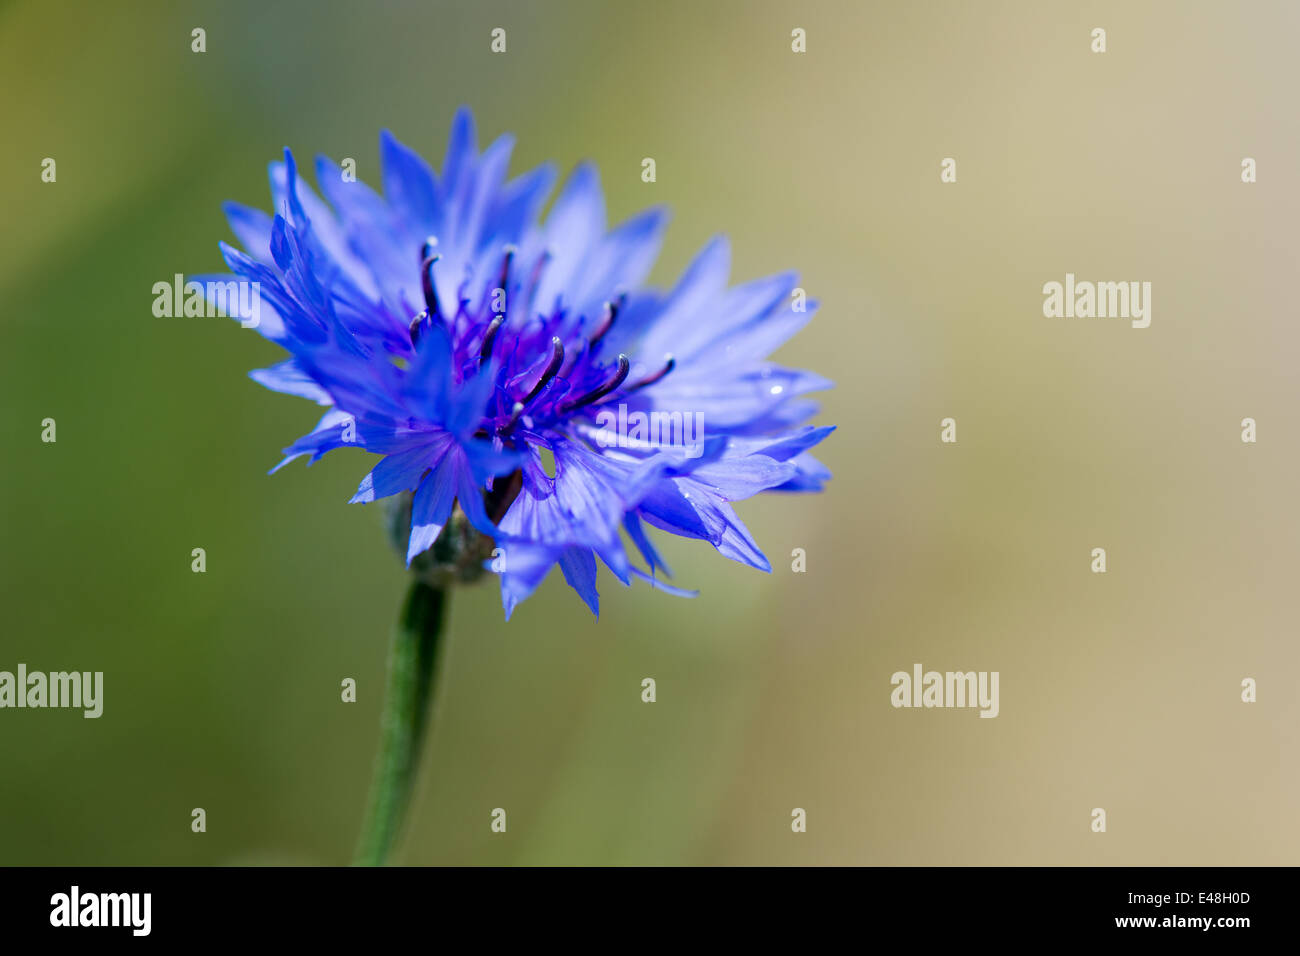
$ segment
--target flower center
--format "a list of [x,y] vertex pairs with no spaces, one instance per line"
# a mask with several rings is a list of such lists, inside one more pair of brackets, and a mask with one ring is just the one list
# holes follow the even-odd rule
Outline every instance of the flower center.
[[[676,365],[671,355],[658,370],[628,383],[632,362],[626,354],[620,352],[612,364],[599,358],[601,347],[627,303],[624,295],[606,304],[593,330],[584,316],[576,321],[558,304],[553,313],[535,312],[534,300],[550,255],[544,251],[533,264],[527,285],[511,287],[512,272],[516,270],[517,248],[505,245],[496,285],[485,291],[481,313],[475,316],[468,300],[460,299],[454,312],[447,311],[439,299],[433,270],[438,262],[437,239],[431,236],[421,247],[419,259],[425,309],[411,320],[409,330],[412,344],[417,345],[422,334],[436,325],[448,334],[456,361],[467,360],[469,369],[496,361],[497,386],[485,412],[480,437],[498,436],[509,443],[520,425],[528,429],[557,424],[580,410],[625,397],[664,378]],[[507,326],[512,305],[522,318]]]

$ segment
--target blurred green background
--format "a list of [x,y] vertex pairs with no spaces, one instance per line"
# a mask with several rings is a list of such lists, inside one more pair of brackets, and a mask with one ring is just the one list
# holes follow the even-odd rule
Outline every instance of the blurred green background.
[[[105,671],[105,713],[0,710],[0,864],[336,864],[349,860],[369,783],[389,631],[405,582],[374,509],[346,503],[371,458],[343,453],[267,477],[282,448],[317,420],[313,404],[264,391],[245,376],[279,352],[230,320],[153,317],[153,282],[218,270],[226,198],[269,208],[265,165],[283,149],[357,158],[359,177],[378,186],[377,134],[384,126],[437,162],[455,106],[473,106],[482,139],[516,133],[515,173],[546,160],[599,163],[613,222],[660,201],[675,213],[654,282],[667,285],[712,233],[730,233],[736,281],[796,267],[822,311],[778,357],[837,380],[819,420],[841,426],[821,454],[837,476],[824,496],[759,498],[738,508],[775,567],[768,577],[687,541],[664,545],[680,583],[703,591],[691,602],[605,580],[598,623],[556,575],[505,624],[493,583],[455,595],[441,694],[400,863],[568,864],[955,863],[1297,864],[1300,855],[1295,571],[1300,543],[1295,266],[1300,148],[1294,4],[788,3],[62,3],[19,0],[0,7],[3,229],[0,270],[0,669]],[[912,666],[1001,671],[1001,715],[891,709],[889,676]],[[1041,286],[1070,270],[1083,278],[1153,282],[1153,324],[1043,318]],[[1089,574],[1091,548],[1107,548],[1110,572]],[[1240,183],[1241,157],[1258,159],[1259,183]],[[939,444],[939,421],[957,419],[959,443]],[[1258,419],[1259,444],[1241,444],[1239,421]],[[939,161],[957,158],[958,183],[940,185]],[[1240,703],[1242,678],[1259,680],[1259,703]],[[1091,808],[1108,810],[1108,833],[1089,832]],[[1108,53],[1089,52],[1094,26],[1108,29]],[[508,53],[489,53],[489,32],[507,29]],[[358,703],[339,702],[342,678],[358,680]],[[641,678],[658,680],[658,703],[640,702]],[[791,808],[808,810],[808,833],[790,832]],[[490,833],[492,808],[508,810],[507,834]],[[640,182],[642,157],[657,159],[658,183]],[[207,833],[190,832],[191,808],[206,808]],[[57,419],[57,444],[39,441],[43,418]],[[807,30],[807,54],[790,52],[792,28]],[[193,547],[207,549],[207,573],[190,572]],[[808,573],[790,572],[794,547],[807,549]],[[207,53],[190,52],[192,28],[207,30]],[[57,183],[39,181],[45,156],[57,159]]]

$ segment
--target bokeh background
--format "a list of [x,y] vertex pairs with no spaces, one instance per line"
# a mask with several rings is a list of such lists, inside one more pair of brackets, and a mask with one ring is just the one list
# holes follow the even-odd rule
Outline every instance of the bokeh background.
[[[838,380],[819,420],[841,426],[821,452],[837,476],[824,496],[756,499],[738,508],[776,568],[765,576],[687,541],[664,545],[679,582],[703,591],[691,602],[603,580],[603,616],[594,621],[556,574],[506,625],[493,583],[456,594],[440,698],[400,862],[415,864],[1294,864],[1300,861],[1300,655],[1296,641],[1300,455],[1295,278],[1300,157],[1294,3],[663,3],[15,2],[0,7],[0,184],[5,218],[0,254],[0,668],[104,670],[105,716],[87,721],[74,711],[0,711],[0,864],[338,864],[349,860],[369,783],[389,631],[405,584],[374,509],[346,504],[370,458],[359,452],[266,476],[281,448],[316,421],[314,405],[261,390],[244,373],[275,361],[277,349],[226,319],[154,318],[152,283],[218,269],[226,198],[269,207],[265,167],[283,149],[357,158],[359,177],[378,185],[377,134],[383,127],[438,160],[455,106],[472,105],[483,137],[516,133],[515,173],[544,160],[599,162],[612,221],[661,201],[675,211],[655,283],[669,284],[710,234],[730,233],[737,281],[797,267],[822,311],[778,357]],[[1153,282],[1153,324],[1043,318],[1041,285],[1065,275]],[[912,666],[1001,672],[1001,714],[891,709],[889,676]],[[1089,573],[1091,548],[1107,548],[1109,573]],[[958,183],[939,183],[939,161],[957,158]],[[1259,183],[1240,183],[1243,156],[1258,159]],[[958,444],[940,444],[939,421],[957,419]],[[507,29],[508,53],[489,53],[489,31]],[[1258,419],[1259,444],[1239,441],[1245,416]],[[508,810],[508,833],[489,832],[492,808]],[[358,680],[358,703],[340,703],[342,678]],[[791,808],[808,810],[808,833],[791,833]],[[1090,832],[1091,808],[1107,809],[1108,833]],[[42,418],[57,419],[57,444],[40,443]],[[1240,702],[1242,678],[1258,680],[1258,703]],[[207,809],[207,833],[190,832],[191,808]],[[657,159],[658,183],[640,181],[643,156]],[[1108,53],[1089,51],[1095,26],[1108,30]],[[207,549],[207,574],[190,572],[193,547]],[[45,156],[57,158],[57,184],[39,181]],[[658,703],[639,700],[645,676],[658,680]],[[792,28],[807,30],[807,54],[790,52]],[[791,549],[807,549],[807,573],[791,573]],[[195,26],[207,30],[207,53],[189,50]]]

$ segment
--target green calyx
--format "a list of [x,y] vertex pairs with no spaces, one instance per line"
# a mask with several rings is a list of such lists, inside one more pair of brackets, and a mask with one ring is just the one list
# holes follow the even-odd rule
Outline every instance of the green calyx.
[[[493,557],[494,541],[473,527],[457,503],[450,518],[432,547],[418,555],[411,561],[410,571],[420,580],[432,587],[444,589],[454,584],[472,583],[487,574],[484,564]],[[412,492],[405,492],[388,500],[388,527],[390,542],[404,562],[409,544],[413,496]]]

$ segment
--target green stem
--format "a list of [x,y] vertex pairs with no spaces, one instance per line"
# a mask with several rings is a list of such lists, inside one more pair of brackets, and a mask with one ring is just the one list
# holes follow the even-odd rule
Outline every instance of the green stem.
[[410,798],[415,772],[427,722],[437,665],[446,597],[445,592],[414,578],[408,593],[394,634],[389,663],[388,682],[381,726],[381,740],[367,812],[354,864],[377,866],[385,864],[401,827]]

